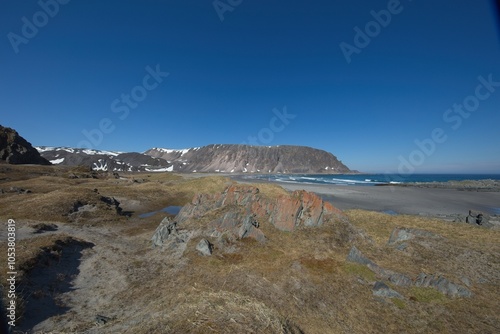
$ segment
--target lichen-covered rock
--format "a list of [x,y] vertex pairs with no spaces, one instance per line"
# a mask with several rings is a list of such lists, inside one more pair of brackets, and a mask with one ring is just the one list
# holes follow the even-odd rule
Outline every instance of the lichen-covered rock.
[[[342,217],[346,219],[342,212],[329,203],[324,201],[316,194],[304,191],[296,191],[288,195],[283,195],[276,198],[269,198],[261,194],[257,187],[249,185],[233,184],[220,193],[211,195],[203,194],[196,194],[191,202],[183,207],[174,220],[180,225],[189,221],[194,221],[218,211],[222,212],[209,223],[208,227],[219,233],[229,231],[238,238],[246,238],[250,237],[262,242],[266,240],[265,236],[259,228],[260,224],[267,221],[279,230],[288,231],[293,231],[298,228],[320,226],[328,222],[332,222]],[[351,233],[351,229],[347,228],[347,233]]]

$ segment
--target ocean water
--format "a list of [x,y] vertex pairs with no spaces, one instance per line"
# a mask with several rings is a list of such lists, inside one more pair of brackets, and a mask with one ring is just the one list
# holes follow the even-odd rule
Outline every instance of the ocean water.
[[244,179],[252,179],[272,181],[296,183],[324,184],[347,185],[370,186],[385,184],[410,183],[427,182],[443,182],[452,181],[475,180],[488,180],[486,179],[500,180],[500,174],[410,174],[406,175],[396,174],[341,174],[331,175],[319,174],[315,175],[309,174],[277,174],[253,175],[244,175]]

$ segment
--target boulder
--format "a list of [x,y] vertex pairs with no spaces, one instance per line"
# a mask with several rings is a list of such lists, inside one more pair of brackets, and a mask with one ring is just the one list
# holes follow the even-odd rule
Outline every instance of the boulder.
[[212,255],[213,247],[213,246],[207,239],[203,239],[197,244],[196,249],[196,250],[204,256],[208,256]]
[[170,222],[169,218],[165,217],[157,228],[151,239],[153,248],[163,246],[164,242],[168,239],[171,234],[175,234],[177,233],[176,222]]
[[470,224],[479,225],[484,225],[489,222],[487,216],[482,213],[477,211],[469,210],[468,216],[466,216],[466,220],[465,218],[466,223]]

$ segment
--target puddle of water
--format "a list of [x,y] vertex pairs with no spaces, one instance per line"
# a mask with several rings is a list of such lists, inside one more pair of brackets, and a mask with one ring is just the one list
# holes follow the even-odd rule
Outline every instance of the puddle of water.
[[180,211],[182,208],[182,206],[169,206],[161,210],[162,211],[173,215],[177,215]]
[[182,206],[168,206],[158,211],[154,211],[141,214],[137,217],[142,218],[147,218],[152,216],[158,213],[159,212],[165,212],[172,215],[177,215],[180,211],[182,208]]
[[159,212],[157,211],[152,211],[154,212],[143,213],[145,214],[141,214],[137,217],[142,218],[147,218],[152,216],[156,214],[157,213]]
[[386,210],[384,211],[381,212],[387,214],[392,215],[398,215],[398,213],[392,210]]

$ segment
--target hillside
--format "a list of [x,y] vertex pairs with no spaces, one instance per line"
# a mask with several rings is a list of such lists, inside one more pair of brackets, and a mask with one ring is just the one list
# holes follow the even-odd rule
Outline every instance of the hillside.
[[325,151],[308,147],[287,145],[281,146],[256,146],[227,144],[223,145],[218,144],[195,148],[179,149],[153,148],[143,153],[130,153],[62,147],[49,147],[41,146],[37,148],[41,155],[54,164],[63,165],[83,165],[97,171],[126,172],[161,172],[168,171],[172,172],[193,173],[197,172],[210,173],[307,173],[315,174],[326,173],[336,174],[352,172],[331,153]]
[[40,146],[36,148],[42,156],[49,160],[52,164],[66,166],[83,166],[91,168],[96,171],[126,172],[149,171],[165,171],[170,164],[163,159],[156,158],[140,153],[126,153],[122,152],[87,149],[81,149],[65,147],[52,147]]
[[339,161],[333,154],[325,151],[308,147],[287,145],[277,146],[259,146],[223,144],[215,144],[202,147],[183,150],[174,150],[155,148],[148,150],[145,154],[170,161],[174,164],[174,171],[191,172],[230,172],[243,173],[247,172],[258,173],[347,173],[351,170]]
[[22,137],[12,128],[4,127],[0,125],[0,160],[4,161],[11,164],[37,164],[48,165],[51,163],[39,155],[39,152],[26,140]]

